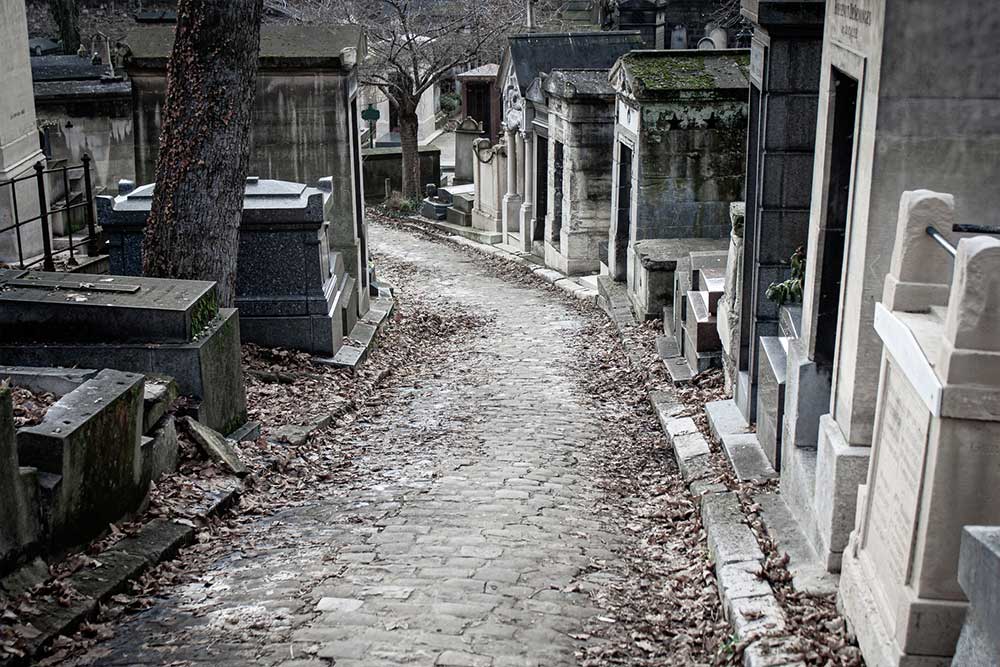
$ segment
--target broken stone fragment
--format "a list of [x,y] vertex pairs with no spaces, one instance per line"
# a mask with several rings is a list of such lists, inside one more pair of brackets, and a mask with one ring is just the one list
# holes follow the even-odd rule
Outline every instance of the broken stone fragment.
[[202,451],[211,459],[222,464],[235,474],[242,477],[248,474],[248,469],[238,456],[234,447],[235,443],[216,431],[204,425],[190,417],[185,417],[184,422],[189,434]]

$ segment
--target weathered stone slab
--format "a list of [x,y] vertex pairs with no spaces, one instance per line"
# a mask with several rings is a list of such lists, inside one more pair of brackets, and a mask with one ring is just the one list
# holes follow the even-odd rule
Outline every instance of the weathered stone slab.
[[52,487],[47,514],[51,539],[60,546],[78,544],[94,536],[111,523],[138,507],[147,491],[143,483],[140,443],[142,420],[143,376],[114,370],[104,370],[52,405],[41,424],[20,429],[16,435],[19,463],[59,477],[59,483]]
[[58,397],[66,394],[97,375],[98,370],[18,366],[0,366],[0,381],[7,379],[13,385],[24,387],[35,393],[51,393]]
[[744,513],[734,492],[706,495],[702,501],[703,523],[708,534],[709,551],[717,567],[735,563],[750,561],[762,561],[764,557],[755,537],[746,522]]
[[239,476],[245,476],[249,471],[239,457],[233,446],[233,442],[214,430],[189,417],[184,417],[184,423],[189,433],[195,442],[209,458],[220,463],[231,472]]
[[3,519],[0,523],[0,570],[6,571],[19,560],[28,548],[40,538],[42,525],[40,513],[33,487],[25,484],[19,467],[12,408],[12,399],[9,387],[0,382],[0,515]]
[[21,343],[79,342],[105,342],[184,343],[192,341],[218,314],[214,282],[182,281],[137,277],[0,270],[0,341]]

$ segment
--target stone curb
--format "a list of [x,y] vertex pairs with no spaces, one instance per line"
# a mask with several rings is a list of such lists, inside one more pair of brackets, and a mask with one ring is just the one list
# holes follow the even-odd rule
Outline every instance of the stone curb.
[[[137,534],[123,539],[99,555],[100,568],[81,570],[64,580],[70,588],[83,596],[65,607],[55,602],[38,606],[41,612],[31,623],[40,634],[24,643],[25,656],[0,660],[1,667],[17,667],[30,664],[33,658],[58,636],[73,632],[79,625],[95,615],[102,604],[125,589],[126,585],[157,564],[174,558],[180,549],[194,543],[196,528],[185,521],[155,519],[143,526]],[[226,479],[205,493],[204,497],[195,507],[194,516],[203,522],[219,514],[236,503],[243,487],[238,479]]]
[[649,400],[670,443],[683,478],[692,494],[701,499],[701,516],[715,573],[724,613],[738,639],[748,643],[744,653],[743,663],[745,667],[805,666],[798,655],[788,650],[786,638],[780,637],[786,626],[785,614],[769,583],[761,577],[765,557],[752,531],[747,523],[737,496],[724,485],[712,481],[718,472],[712,468],[709,444],[690,417],[683,417],[684,409],[667,391],[650,392]]

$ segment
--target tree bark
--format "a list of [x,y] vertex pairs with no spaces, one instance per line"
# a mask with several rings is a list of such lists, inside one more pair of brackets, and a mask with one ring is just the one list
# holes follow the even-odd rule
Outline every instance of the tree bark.
[[76,54],[81,44],[79,25],[79,9],[77,0],[49,0],[49,9],[57,28],[62,43],[63,53],[72,55]]
[[145,276],[216,281],[220,305],[230,307],[234,302],[240,220],[249,159],[250,126],[256,89],[261,19],[263,0],[179,0],[175,42],[167,67],[167,86],[155,179],[156,186],[143,244],[143,264]]
[[418,147],[418,118],[414,108],[401,108],[399,113],[402,171],[402,194],[408,198],[422,198],[422,185],[421,180]]

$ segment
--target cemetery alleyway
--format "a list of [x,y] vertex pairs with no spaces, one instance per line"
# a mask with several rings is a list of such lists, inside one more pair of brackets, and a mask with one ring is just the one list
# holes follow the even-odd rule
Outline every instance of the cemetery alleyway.
[[714,664],[730,633],[721,616],[696,505],[687,493],[645,396],[646,388],[626,359],[605,316],[489,257],[389,225],[373,223],[371,242],[380,276],[397,286],[398,309],[390,326],[462,313],[475,320],[462,330],[419,342],[388,376],[379,398],[362,406],[348,429],[334,426],[322,437],[351,455],[321,483],[307,488],[308,497],[265,511],[254,507],[252,488],[206,559],[193,550],[172,567],[187,574],[152,595],[146,610],[108,622],[104,639],[71,662],[80,665],[278,665],[289,667],[412,665],[472,666]]

